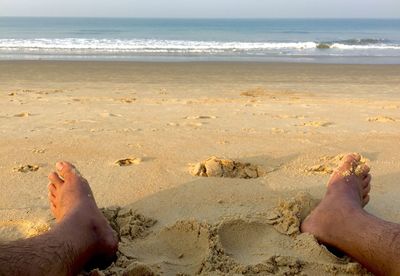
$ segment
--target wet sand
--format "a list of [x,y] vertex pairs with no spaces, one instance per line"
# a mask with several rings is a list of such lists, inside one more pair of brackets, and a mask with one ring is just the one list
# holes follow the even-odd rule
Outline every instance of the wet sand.
[[400,160],[399,142],[400,126],[400,65],[343,65],[248,63],[173,63],[1,61],[0,69],[0,240],[5,241],[35,235],[47,230],[53,224],[47,202],[47,176],[57,160],[63,159],[75,163],[91,184],[97,201],[121,237],[119,259],[105,274],[119,274],[125,271],[151,271],[165,275],[188,274],[229,274],[304,273],[308,275],[335,274],[363,274],[363,268],[349,258],[338,258],[310,236],[298,233],[298,225],[302,218],[323,195],[328,177],[344,152],[359,152],[367,159],[373,175],[371,201],[366,208],[375,215],[400,223],[399,198]]

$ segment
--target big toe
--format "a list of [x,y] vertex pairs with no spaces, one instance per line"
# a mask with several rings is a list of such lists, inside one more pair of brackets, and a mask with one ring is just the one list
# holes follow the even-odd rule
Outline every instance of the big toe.
[[349,167],[349,168],[353,167],[357,165],[361,159],[361,158],[360,154],[356,153],[352,153],[347,155],[343,158],[343,166]]
[[75,166],[68,162],[64,161],[61,161],[56,163],[56,166],[58,173],[62,178],[67,179],[71,177],[75,177],[80,175]]
[[349,172],[354,171],[358,164],[360,159],[360,157],[358,154],[352,153],[354,154],[349,154],[345,156],[342,160],[342,164],[338,167],[337,172],[339,172],[342,176],[345,172]]

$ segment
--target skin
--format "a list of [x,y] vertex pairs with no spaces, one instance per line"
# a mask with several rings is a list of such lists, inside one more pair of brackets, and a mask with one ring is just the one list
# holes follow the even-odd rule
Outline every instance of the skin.
[[86,263],[94,259],[105,262],[113,258],[117,250],[118,240],[116,235],[98,208],[94,199],[93,194],[87,181],[79,173],[73,165],[67,162],[58,162],[56,166],[57,170],[49,175],[49,198],[51,209],[57,223],[51,230],[39,236],[23,240],[16,241],[0,245],[0,275],[76,275]]
[[356,154],[352,154],[345,157],[343,163],[332,175],[328,183],[327,190],[324,198],[316,208],[304,221],[301,226],[301,231],[313,234],[321,243],[335,247],[349,255],[359,262],[376,275],[400,275],[400,225],[382,220],[365,211],[363,208],[369,201],[369,194],[371,187],[371,177],[368,166],[363,165],[356,176],[354,172],[360,161],[360,156]]

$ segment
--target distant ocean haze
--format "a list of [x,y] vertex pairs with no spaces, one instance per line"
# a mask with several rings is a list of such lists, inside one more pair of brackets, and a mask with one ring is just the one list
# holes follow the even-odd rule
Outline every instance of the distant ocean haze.
[[227,19],[153,19],[103,18],[7,18],[0,18],[0,59],[85,59],[152,60],[165,58],[169,60],[257,60],[311,61],[326,60],[341,62],[348,60],[390,63],[397,63],[400,59],[400,20],[394,19]]

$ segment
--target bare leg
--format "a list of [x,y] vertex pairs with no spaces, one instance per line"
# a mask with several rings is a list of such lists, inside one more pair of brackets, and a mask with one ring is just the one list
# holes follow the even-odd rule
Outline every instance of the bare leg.
[[50,182],[49,187],[49,196],[52,212],[58,222],[52,230],[39,236],[6,244],[0,245],[0,275],[73,275],[80,271],[85,264],[92,258],[98,256],[105,258],[110,258],[115,255],[118,242],[114,233],[97,206],[88,183],[71,164],[64,162],[57,163],[58,174],[54,172],[49,175]]
[[326,195],[317,207],[305,220],[301,226],[302,232],[308,232],[312,234],[322,243],[336,247],[351,256],[362,264],[372,272],[378,275],[400,275],[400,225],[382,220],[366,212],[363,208],[369,201],[370,182],[371,178],[368,167],[364,166],[360,175],[358,176],[352,173],[348,176],[348,172],[352,172],[358,164],[360,156],[353,154],[346,157],[344,162],[332,176],[328,184]]

